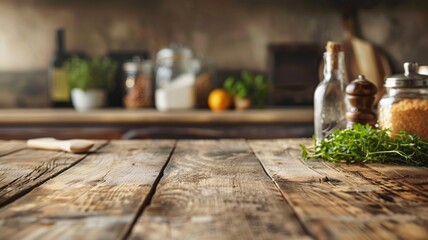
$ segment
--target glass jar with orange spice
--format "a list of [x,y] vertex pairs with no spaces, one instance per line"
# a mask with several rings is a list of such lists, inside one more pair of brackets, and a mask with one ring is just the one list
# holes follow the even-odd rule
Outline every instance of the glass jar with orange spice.
[[379,110],[378,114],[379,116],[378,123],[380,128],[390,128],[392,136],[393,136],[403,130],[417,135],[424,139],[428,140],[428,76],[417,74],[416,71],[418,66],[417,63],[406,62],[404,65],[404,74],[393,75],[387,78],[385,84],[387,92],[380,101],[378,106]]
[[124,85],[126,93],[123,99],[124,106],[127,108],[145,108],[153,106],[153,88],[152,75],[153,65],[150,60],[142,60],[139,58],[135,58],[131,61],[125,62],[123,66],[124,71],[126,76],[125,75]]

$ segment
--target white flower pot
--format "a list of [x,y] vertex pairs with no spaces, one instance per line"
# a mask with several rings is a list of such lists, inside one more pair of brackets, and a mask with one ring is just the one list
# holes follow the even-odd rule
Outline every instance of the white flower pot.
[[71,94],[72,101],[74,108],[78,111],[87,111],[92,109],[99,108],[105,106],[106,100],[106,91],[104,90],[98,89],[94,89],[83,91],[85,90],[78,89],[74,88],[76,89],[72,89]]

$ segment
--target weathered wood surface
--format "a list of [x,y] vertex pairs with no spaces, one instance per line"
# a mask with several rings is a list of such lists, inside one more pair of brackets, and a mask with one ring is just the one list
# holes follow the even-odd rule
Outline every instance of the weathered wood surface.
[[113,142],[82,160],[75,166],[67,171],[43,184],[21,198],[1,209],[0,214],[0,239],[56,239],[60,238],[67,239],[114,239],[123,238],[127,233],[150,191],[159,174],[167,161],[174,145],[174,141],[136,141],[130,142],[122,141],[120,142]]
[[[365,165],[332,164],[315,160],[305,161],[299,160],[300,150],[298,143],[311,144],[308,140],[276,140],[272,141],[249,141],[250,145],[254,150],[268,173],[276,183],[303,223],[313,236],[320,239],[428,239],[428,199],[427,194],[384,175]],[[306,174],[293,174],[298,172]]]
[[[6,141],[1,143],[0,144],[0,152],[6,153],[0,158],[0,207],[14,200],[49,179],[54,177],[72,166],[84,158],[88,154],[75,154],[53,151],[48,151],[29,149],[25,149],[26,145],[24,141]],[[94,151],[105,144],[105,141],[97,141],[95,145],[90,151]]]
[[8,140],[0,140],[0,157],[22,149],[26,147],[25,142],[20,141]]
[[424,167],[415,167],[407,166],[391,165],[387,166],[379,164],[372,164],[368,166],[385,176],[396,181],[402,182],[418,190],[428,194],[428,168]]
[[301,161],[299,143],[312,144],[310,139],[279,139],[275,140],[190,140],[170,141],[164,140],[114,141],[87,155],[75,155],[67,153],[37,150],[23,148],[24,141],[0,141],[0,234],[0,239],[310,239],[428,239],[428,168],[372,164],[360,165],[333,164],[317,160]]
[[180,141],[170,162],[165,171],[164,176],[160,182],[151,203],[140,218],[131,234],[131,239],[245,239],[304,239],[309,238],[297,219],[292,210],[284,200],[275,185],[264,172],[258,160],[254,155],[244,140],[233,140],[207,141]]

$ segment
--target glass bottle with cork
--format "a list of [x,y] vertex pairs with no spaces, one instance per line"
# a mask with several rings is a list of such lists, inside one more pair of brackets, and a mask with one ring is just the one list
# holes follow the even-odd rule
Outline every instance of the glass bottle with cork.
[[344,129],[346,126],[345,113],[346,115],[345,90],[346,83],[345,76],[344,55],[341,44],[334,42],[328,42],[326,46],[326,51],[324,54],[324,78],[318,85],[314,94],[314,128],[316,140],[319,141],[323,139],[331,133],[335,129]]

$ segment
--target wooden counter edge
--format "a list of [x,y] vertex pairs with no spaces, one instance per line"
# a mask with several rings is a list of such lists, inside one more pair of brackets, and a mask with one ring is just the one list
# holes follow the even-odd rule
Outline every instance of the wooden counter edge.
[[15,125],[30,125],[34,124],[43,125],[73,124],[77,125],[90,124],[122,124],[129,125],[134,124],[138,125],[151,124],[213,124],[266,123],[309,123],[313,122],[313,108],[291,108],[289,109],[276,109],[256,110],[236,111],[214,112],[207,110],[195,110],[183,111],[161,112],[151,109],[136,110],[114,109],[103,109],[85,112],[77,112],[72,109],[6,109],[0,110],[0,126]]

